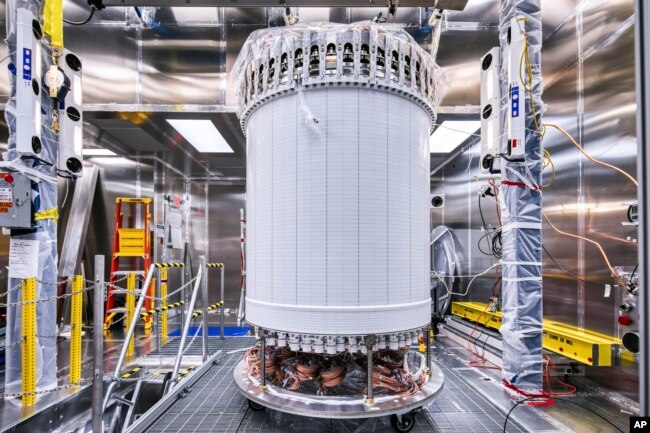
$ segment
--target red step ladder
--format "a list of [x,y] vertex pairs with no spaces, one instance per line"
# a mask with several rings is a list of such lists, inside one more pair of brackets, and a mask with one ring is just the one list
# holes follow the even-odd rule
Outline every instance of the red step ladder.
[[[113,244],[111,266],[105,309],[104,329],[109,329],[117,315],[126,313],[124,298],[126,291],[115,288],[118,278],[131,272],[136,272],[145,278],[151,264],[151,212],[152,198],[138,198],[118,197],[116,200]],[[124,220],[123,205],[129,206],[135,211],[138,206],[142,206],[142,228],[136,228],[135,213],[131,214],[129,227],[124,227]],[[128,258],[136,261],[141,267],[137,265],[135,269],[125,270],[120,270],[120,258]],[[148,298],[145,301],[145,310],[150,310],[153,304],[152,299]],[[152,322],[151,317],[146,317],[145,322],[145,329],[151,328]],[[147,295],[152,296],[154,292],[154,284],[150,284]],[[121,306],[116,305],[119,298]]]

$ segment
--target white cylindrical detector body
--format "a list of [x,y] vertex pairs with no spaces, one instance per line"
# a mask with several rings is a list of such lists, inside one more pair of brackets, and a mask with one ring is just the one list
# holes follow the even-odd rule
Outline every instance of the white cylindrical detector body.
[[246,321],[272,332],[290,333],[289,345],[294,347],[332,336],[355,336],[360,342],[347,341],[352,351],[365,346],[365,335],[391,337],[427,326],[431,319],[429,220],[430,169],[429,137],[444,87],[444,75],[433,59],[403,29],[364,22],[348,25],[321,23],[255,31],[243,46],[232,73],[238,93],[240,122],[247,138],[246,212],[247,216]]
[[429,116],[421,106],[404,97],[378,89],[328,87],[304,90],[302,96],[292,93],[272,99],[251,113],[247,126],[247,288],[246,309],[248,322],[265,328],[298,333],[334,335],[386,333],[417,328],[430,321],[429,264]]

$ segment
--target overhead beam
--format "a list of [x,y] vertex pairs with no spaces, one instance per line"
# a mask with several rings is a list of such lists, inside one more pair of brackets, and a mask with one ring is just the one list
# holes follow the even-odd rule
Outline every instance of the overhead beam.
[[[243,8],[266,7],[380,7],[386,7],[388,4],[388,0],[275,0],[271,1],[267,0],[189,0],[185,1],[171,0],[103,0],[104,6],[147,6],[170,7],[207,7],[230,7]],[[469,0],[399,0],[399,7],[433,7],[441,9],[463,11]]]
[[[150,112],[173,113],[238,113],[238,106],[234,105],[206,104],[126,104],[104,103],[90,103],[84,105],[84,112]],[[455,105],[446,106],[444,105],[439,107],[438,114],[471,115],[478,115],[480,107],[477,105]],[[0,104],[0,112],[3,108]]]

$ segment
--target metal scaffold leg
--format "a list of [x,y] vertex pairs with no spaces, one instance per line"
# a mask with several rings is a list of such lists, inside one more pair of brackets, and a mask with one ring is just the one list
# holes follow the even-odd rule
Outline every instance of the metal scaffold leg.
[[36,380],[37,382],[36,348],[36,278],[29,278],[22,281],[22,336],[23,340],[22,351],[22,406],[28,406],[36,403]]
[[82,333],[82,325],[83,295],[84,281],[82,275],[76,275],[73,280],[72,284],[71,317],[70,315],[71,325],[70,358],[70,384],[77,384],[81,379],[81,355]]
[[[126,302],[125,325],[128,326],[131,322],[134,314],[135,304],[136,273],[132,272],[127,275],[127,289]],[[128,342],[127,351],[127,356],[131,357],[135,355],[135,349],[134,338],[132,335]]]

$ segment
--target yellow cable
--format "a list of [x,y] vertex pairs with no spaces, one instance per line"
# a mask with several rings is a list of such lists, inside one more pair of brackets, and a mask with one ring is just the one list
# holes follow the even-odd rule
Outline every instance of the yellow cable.
[[550,153],[548,150],[545,149],[543,150],[545,161],[543,165],[543,169],[549,166],[551,167],[551,177],[548,183],[540,186],[542,189],[550,187],[553,183],[555,179],[556,175],[556,171],[555,166]]
[[547,223],[558,233],[562,235],[575,238],[584,240],[591,243],[597,247],[605,261],[607,266],[612,274],[618,282],[622,287],[626,287],[627,285],[618,275],[614,270],[609,260],[607,255],[602,247],[598,242],[585,237],[563,231],[559,229],[551,222],[546,213],[542,211],[542,214]]
[[554,128],[566,136],[569,141],[575,146],[590,160],[595,163],[618,172],[626,177],[636,186],[638,186],[638,183],[636,179],[626,172],[618,167],[604,162],[592,157],[585,151],[583,147],[578,144],[569,133],[559,126],[555,124],[544,124],[546,126]]
[[[524,48],[520,62],[520,79],[525,90],[529,93],[531,109],[536,130],[543,139],[547,126],[553,127],[565,135],[587,158],[593,162],[616,171],[625,176],[638,187],[638,182],[630,175],[621,169],[615,166],[596,159],[592,157],[575,141],[571,135],[558,125],[544,123],[540,129],[537,119],[536,109],[533,98],[532,85],[533,72],[528,51],[528,42],[524,32]],[[627,286],[614,270],[607,255],[602,247],[598,242],[585,237],[563,231],[559,229],[551,222],[546,213],[542,211],[542,215],[549,225],[558,233],[565,236],[581,239],[593,244],[598,248],[610,271],[615,278],[622,287]],[[541,186],[544,188],[551,186],[555,177],[555,167],[549,152],[544,149],[544,155],[552,169],[551,179],[548,184]],[[525,81],[521,75],[521,66],[524,59],[526,66],[526,74],[531,84],[528,88]],[[520,18],[518,21],[525,20]]]

